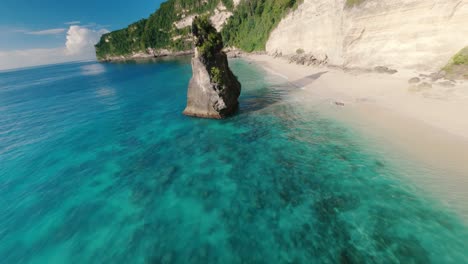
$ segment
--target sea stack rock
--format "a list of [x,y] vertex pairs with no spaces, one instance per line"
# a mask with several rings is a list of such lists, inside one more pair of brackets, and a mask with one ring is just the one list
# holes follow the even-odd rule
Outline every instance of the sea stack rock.
[[192,26],[195,48],[195,53],[192,59],[192,67],[193,75],[189,84],[187,98],[187,105],[183,113],[186,115],[195,117],[221,119],[233,114],[238,109],[238,100],[241,90],[241,85],[234,74],[231,71],[228,65],[227,55],[222,50],[223,46],[222,37],[211,24],[207,17],[196,17],[193,22]]

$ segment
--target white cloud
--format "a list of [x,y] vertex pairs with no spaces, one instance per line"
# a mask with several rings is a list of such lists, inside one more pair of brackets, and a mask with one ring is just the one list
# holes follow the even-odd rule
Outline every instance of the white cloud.
[[50,29],[38,31],[28,31],[24,32],[25,34],[34,35],[55,35],[64,33],[67,30],[64,28],[56,28],[54,29]]
[[68,30],[65,45],[61,47],[46,49],[32,49],[8,51],[0,52],[0,70],[34,66],[48,64],[60,63],[73,61],[96,60],[94,46],[98,42],[101,35],[108,32],[107,30],[95,30],[74,25],[72,25]]
[[79,21],[70,21],[63,24],[70,25],[74,25],[82,23]]
[[56,35],[64,33],[66,30],[66,28],[51,28],[53,29],[48,29],[35,31],[23,29],[9,29],[9,32],[17,33],[21,33],[31,35]]
[[100,30],[98,31],[74,25],[68,29],[66,40],[67,39],[66,43],[67,55],[86,54],[91,54],[94,56],[95,51],[94,46],[99,40],[102,34],[107,33],[107,30]]

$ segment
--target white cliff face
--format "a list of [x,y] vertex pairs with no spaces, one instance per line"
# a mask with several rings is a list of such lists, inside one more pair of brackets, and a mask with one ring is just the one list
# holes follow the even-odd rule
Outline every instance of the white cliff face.
[[[226,23],[229,18],[233,15],[226,7],[222,2],[219,2],[219,3],[213,11],[213,13],[210,17],[210,20],[213,25],[217,30],[219,33],[223,27]],[[180,20],[176,22],[174,22],[174,26],[179,29],[181,29],[190,26],[197,15],[196,14],[192,14],[192,15],[185,16]]]
[[176,22],[174,22],[174,26],[178,29],[181,29],[186,27],[191,26],[193,21],[196,16],[197,15],[189,15]]
[[219,33],[227,21],[233,14],[227,10],[227,9],[223,4],[221,1],[216,8],[215,7],[214,13],[210,18],[210,20],[211,22]]
[[366,0],[361,5],[351,8],[345,6],[345,0],[305,0],[297,9],[282,20],[278,26],[271,34],[266,47],[268,53],[280,52],[284,55],[295,54],[297,49],[302,49],[320,59],[327,59],[329,64],[350,67],[358,67],[369,68],[382,65],[393,68],[407,68],[425,70],[437,70],[444,66],[452,56],[468,44],[468,0]]

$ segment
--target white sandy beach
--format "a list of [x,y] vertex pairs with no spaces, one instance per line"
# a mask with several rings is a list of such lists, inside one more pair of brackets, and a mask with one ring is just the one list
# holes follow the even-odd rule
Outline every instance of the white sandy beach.
[[414,181],[441,198],[443,202],[461,213],[468,220],[468,83],[468,81],[456,81],[456,86],[448,87],[440,84],[444,79],[433,83],[428,79],[420,81],[431,83],[433,88],[419,88],[408,83],[409,78],[420,76],[421,72],[403,71],[393,75],[370,72],[346,71],[339,69],[317,66],[306,66],[291,64],[284,58],[276,58],[266,55],[249,55],[245,58],[261,66],[270,73],[278,75],[299,89],[293,96],[311,107],[311,111],[323,110],[323,113],[346,123],[369,138],[369,142],[384,142],[385,153],[395,153],[422,165],[433,173],[418,176]]

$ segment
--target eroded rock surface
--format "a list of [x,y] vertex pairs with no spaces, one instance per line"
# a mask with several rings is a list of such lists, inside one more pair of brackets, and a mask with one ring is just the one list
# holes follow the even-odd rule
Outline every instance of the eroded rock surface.
[[280,53],[284,56],[293,55],[300,50],[317,58],[328,57],[328,64],[351,68],[365,68],[370,69],[380,65],[395,69],[414,69],[428,71],[438,71],[445,65],[450,58],[468,44],[467,40],[468,32],[468,5],[467,0],[446,0],[442,1],[428,0],[371,0],[359,1],[360,5],[347,6],[347,0],[304,0],[297,10],[288,14],[271,33],[265,49],[271,54]]
[[187,102],[187,106],[183,112],[185,115],[206,118],[214,118],[219,119],[224,118],[235,113],[238,107],[238,100],[241,90],[241,85],[230,69],[228,63],[227,56],[222,50],[223,45],[221,36],[211,24],[207,17],[196,17],[192,25],[192,32],[194,37],[195,53],[192,59],[192,67],[193,75],[188,87]]

